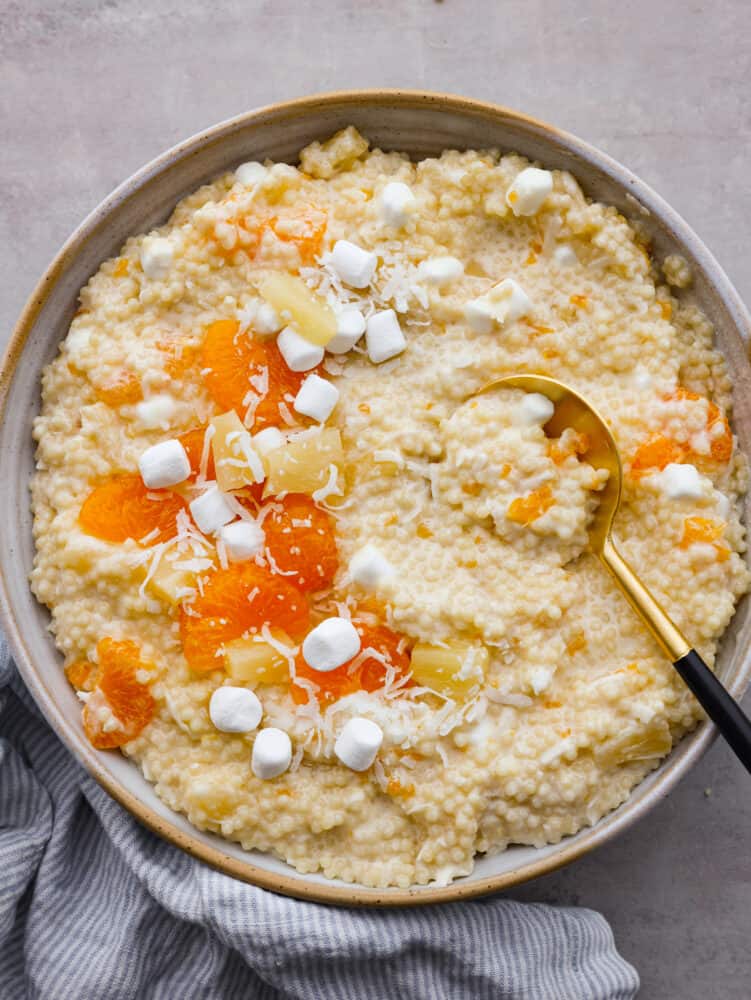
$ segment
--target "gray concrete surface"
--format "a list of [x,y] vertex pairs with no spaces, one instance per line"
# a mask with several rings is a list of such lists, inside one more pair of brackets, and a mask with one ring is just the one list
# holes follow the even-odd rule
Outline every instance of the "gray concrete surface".
[[[507,0],[503,2],[404,0],[231,0],[0,0],[0,330],[5,338],[36,277],[71,229],[110,189],[155,154],[202,127],[265,102],[340,86],[423,86],[498,101],[565,127],[622,160],[665,196],[706,240],[747,300],[751,300],[749,140],[751,136],[751,6],[747,0]],[[612,923],[619,948],[641,971],[643,999],[746,1000],[751,994],[751,963],[747,948],[751,909],[751,781],[724,746],[716,745],[689,778],[643,823],[592,857],[515,892],[516,898],[588,905],[601,910]]]

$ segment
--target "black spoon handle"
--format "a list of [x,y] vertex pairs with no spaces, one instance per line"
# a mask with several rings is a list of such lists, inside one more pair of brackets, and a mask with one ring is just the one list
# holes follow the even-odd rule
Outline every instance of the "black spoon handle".
[[599,555],[633,608],[648,627],[669,658],[684,681],[746,768],[751,773],[751,722],[737,703],[689,643],[659,603],[615,548],[612,538],[608,534]]
[[674,666],[686,684],[720,731],[740,761],[751,773],[751,722],[740,706],[726,690],[695,650],[691,650],[674,662]]

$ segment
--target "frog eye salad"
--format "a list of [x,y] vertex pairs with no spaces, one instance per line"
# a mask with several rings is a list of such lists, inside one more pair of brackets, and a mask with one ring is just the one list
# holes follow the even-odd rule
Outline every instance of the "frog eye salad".
[[747,468],[730,429],[730,379],[707,320],[691,303],[683,260],[651,261],[637,233],[615,209],[586,199],[573,176],[509,153],[452,150],[421,162],[375,149],[352,127],[302,150],[298,166],[248,161],[182,200],[161,228],[132,238],[89,280],[59,355],[44,371],[32,494],[36,551],[31,587],[47,608],[88,739],[101,753],[120,749],[145,775],[165,803],[199,828],[277,855],[298,869],[376,887],[445,883],[471,871],[477,854],[558,842],[615,809],[699,719],[701,711],[589,551],[586,538],[607,474],[589,464],[587,435],[571,428],[551,437],[548,399],[507,387],[475,395],[493,377],[522,372],[552,375],[581,392],[606,415],[624,460],[624,500],[614,529],[624,555],[709,663],[749,581],[738,501],[747,488]]

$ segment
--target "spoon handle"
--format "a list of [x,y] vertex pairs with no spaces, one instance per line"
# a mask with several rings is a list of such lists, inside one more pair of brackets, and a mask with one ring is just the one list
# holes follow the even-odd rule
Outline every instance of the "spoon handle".
[[599,555],[631,605],[648,627],[670,659],[682,678],[747,770],[751,773],[751,721],[675,625],[662,607],[615,548],[612,538],[608,536]]
[[751,773],[751,722],[739,705],[728,692],[696,651],[692,649],[673,664],[682,678],[724,737],[740,761]]

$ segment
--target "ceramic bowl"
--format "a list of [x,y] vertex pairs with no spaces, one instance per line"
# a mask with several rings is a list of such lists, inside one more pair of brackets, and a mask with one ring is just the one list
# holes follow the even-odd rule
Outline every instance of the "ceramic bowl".
[[[271,159],[294,162],[302,147],[352,123],[377,147],[407,151],[414,158],[438,154],[447,147],[511,149],[547,166],[572,171],[589,196],[614,206],[648,230],[657,259],[678,252],[689,261],[695,278],[690,294],[715,324],[718,343],[729,361],[735,388],[734,428],[746,453],[751,453],[751,374],[744,344],[751,331],[751,320],[733,287],[702,242],[664,201],[624,167],[571,135],[500,107],[440,94],[380,90],[326,94],[267,107],[224,122],[183,142],[143,168],[108,197],[76,230],[41,278],[18,323],[5,360],[0,385],[0,507],[4,512],[4,530],[0,536],[1,597],[4,626],[26,685],[59,737],[102,786],[140,821],[181,848],[230,875],[284,894],[342,904],[387,905],[449,901],[507,888],[572,861],[615,836],[644,815],[690,770],[714,738],[713,727],[705,722],[685,738],[619,809],[572,837],[540,849],[519,847],[478,859],[473,873],[447,886],[378,891],[297,872],[281,861],[197,830],[161,802],[135,766],[117,753],[94,751],[84,737],[80,722],[80,704],[65,678],[60,657],[47,630],[48,614],[32,597],[26,580],[34,558],[28,484],[34,465],[31,423],[40,406],[39,378],[43,367],[55,356],[75,310],[78,291],[104,260],[116,254],[126,238],[163,222],[181,198],[242,161]],[[742,695],[751,674],[749,602],[744,599],[724,640],[718,662],[718,673],[735,697]]]

